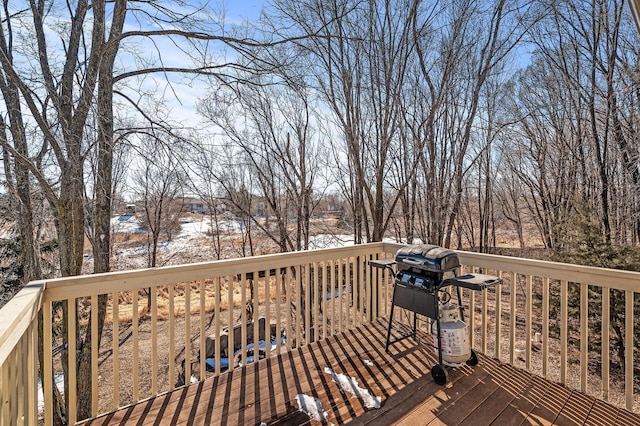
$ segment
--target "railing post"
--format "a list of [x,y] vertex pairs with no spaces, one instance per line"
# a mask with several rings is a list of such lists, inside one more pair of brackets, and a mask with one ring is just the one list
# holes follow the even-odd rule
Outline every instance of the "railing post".
[[41,378],[43,382],[44,410],[44,417],[45,425],[49,425],[53,424],[53,384],[54,378],[53,374],[52,361],[52,301],[45,301],[43,305],[43,360],[44,370],[41,374]]
[[634,396],[633,398],[634,384],[634,356],[633,358],[634,348],[633,342],[634,338],[634,291],[627,290],[625,293],[625,396],[626,408],[631,411],[633,410]]

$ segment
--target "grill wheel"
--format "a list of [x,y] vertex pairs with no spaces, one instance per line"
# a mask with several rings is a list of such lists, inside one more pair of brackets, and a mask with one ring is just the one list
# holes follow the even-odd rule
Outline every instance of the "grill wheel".
[[431,372],[434,382],[439,385],[444,385],[447,383],[448,379],[448,374],[445,366],[440,364],[437,364],[432,367]]
[[479,361],[478,356],[475,350],[471,349],[471,354],[470,358],[466,361],[466,364],[473,367],[474,366],[478,365]]

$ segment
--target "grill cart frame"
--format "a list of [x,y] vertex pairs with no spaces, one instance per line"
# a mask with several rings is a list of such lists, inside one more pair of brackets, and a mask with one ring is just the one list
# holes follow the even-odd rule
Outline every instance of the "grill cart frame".
[[[451,299],[451,294],[447,291],[449,287],[455,288],[460,320],[464,322],[464,312],[461,288],[479,291],[502,282],[499,277],[481,274],[473,274],[457,275],[460,265],[455,251],[434,245],[423,244],[407,246],[398,250],[394,258],[368,261],[370,266],[390,270],[394,281],[394,287],[386,339],[385,351],[389,352],[389,346],[407,338],[413,338],[416,342],[425,343],[417,338],[417,323],[424,320],[420,316],[435,320],[437,339],[430,345],[437,350],[438,362],[431,370],[434,381],[441,386],[448,382],[447,367],[455,367],[463,364],[447,362],[443,357],[441,310],[443,303],[448,303]],[[394,310],[396,306],[405,309],[414,315],[411,326],[393,319]],[[478,364],[478,354],[471,347],[469,357],[466,361],[467,365],[474,366]],[[400,336],[392,339],[392,329],[400,332]],[[444,278],[446,273],[453,273],[453,277]]]

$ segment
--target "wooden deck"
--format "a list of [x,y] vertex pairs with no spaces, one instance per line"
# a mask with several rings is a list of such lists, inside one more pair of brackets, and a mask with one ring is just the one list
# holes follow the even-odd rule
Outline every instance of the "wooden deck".
[[[464,366],[449,371],[449,383],[444,386],[435,385],[429,371],[436,359],[434,349],[408,339],[392,345],[389,355],[383,350],[387,321],[379,321],[310,345],[151,399],[98,418],[86,423],[92,425],[256,425],[262,424],[275,425],[321,424],[299,411],[296,399],[299,394],[316,397],[327,417],[323,424],[412,425],[517,425],[524,424],[547,425],[640,425],[640,416],[532,375],[509,365],[481,355],[479,365],[473,368]],[[339,388],[328,369],[355,379],[358,386],[381,399],[381,407],[366,409],[362,400]]]

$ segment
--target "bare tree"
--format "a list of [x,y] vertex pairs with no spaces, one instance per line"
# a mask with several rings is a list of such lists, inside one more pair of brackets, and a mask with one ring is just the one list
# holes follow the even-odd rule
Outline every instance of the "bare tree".
[[147,239],[148,267],[158,267],[158,250],[161,236],[164,235],[167,240],[171,241],[171,236],[180,230],[180,217],[184,207],[182,200],[186,178],[183,167],[180,163],[180,156],[175,153],[176,143],[162,141],[164,135],[155,135],[155,137],[144,137],[141,141],[139,150],[140,160],[132,175],[136,200],[141,202],[143,208],[142,217],[142,225],[147,233]]
[[[397,191],[387,207],[385,197],[385,187],[390,159],[399,145],[398,134],[401,95],[407,68],[410,62],[413,45],[411,25],[418,8],[419,1],[399,1],[379,5],[373,1],[341,1],[329,3],[311,0],[297,3],[276,2],[276,7],[281,17],[295,26],[296,30],[311,37],[301,46],[308,59],[307,63],[318,90],[334,117],[336,129],[342,134],[347,160],[339,163],[348,167],[348,173],[341,184],[353,212],[353,225],[356,242],[381,240],[391,219],[391,213],[399,198]],[[320,31],[315,31],[315,23],[321,23]]]
[[[318,160],[321,156],[322,145],[313,130],[314,116],[307,90],[299,84],[276,77],[253,79],[252,85],[230,88],[226,86],[213,91],[200,106],[201,113],[222,131],[227,143],[226,156],[215,154],[216,158],[206,162],[210,173],[224,190],[229,202],[275,243],[280,251],[307,249],[309,244],[311,215],[316,203],[313,194],[319,172]],[[247,192],[255,195],[257,201],[266,204],[261,213],[265,220],[256,218],[255,203],[247,202]],[[250,174],[251,179],[238,179],[238,175],[243,175]],[[289,232],[291,222],[295,222],[295,232]],[[206,154],[199,154],[200,159],[206,159]],[[243,171],[231,172],[239,168]],[[195,159],[196,164],[202,160]]]

